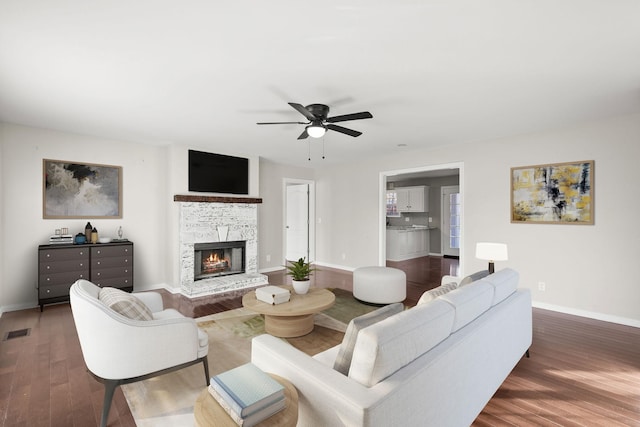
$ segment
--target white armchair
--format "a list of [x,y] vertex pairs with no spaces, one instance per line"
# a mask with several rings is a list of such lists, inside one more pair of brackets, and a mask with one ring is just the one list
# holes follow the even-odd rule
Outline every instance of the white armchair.
[[70,290],[70,303],[84,359],[90,373],[105,386],[105,392],[101,426],[106,426],[108,414],[115,389],[120,385],[142,380],[202,362],[204,367],[206,383],[209,384],[208,355],[208,335],[198,328],[194,319],[185,317],[173,309],[163,309],[162,296],[154,292],[146,292],[133,294],[150,310],[152,316],[152,320],[134,320],[119,313],[108,307],[99,298],[101,288],[88,281],[81,279],[74,283]]

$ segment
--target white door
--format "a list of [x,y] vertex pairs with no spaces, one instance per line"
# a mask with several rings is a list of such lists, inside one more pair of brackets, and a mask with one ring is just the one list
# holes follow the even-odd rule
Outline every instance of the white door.
[[459,191],[459,186],[441,186],[442,204],[441,202],[442,210],[441,216],[442,220],[441,236],[442,254],[448,256],[459,256],[459,251],[462,235],[460,215],[461,215],[461,199]]
[[309,184],[287,184],[286,189],[286,260],[293,261],[303,257],[309,260]]

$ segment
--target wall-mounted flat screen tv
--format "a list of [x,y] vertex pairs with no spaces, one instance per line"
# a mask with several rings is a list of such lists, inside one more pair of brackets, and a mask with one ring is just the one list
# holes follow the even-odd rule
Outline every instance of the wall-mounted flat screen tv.
[[189,150],[188,154],[189,160],[188,170],[189,176],[189,191],[198,192],[205,192],[249,195],[249,160],[246,158]]

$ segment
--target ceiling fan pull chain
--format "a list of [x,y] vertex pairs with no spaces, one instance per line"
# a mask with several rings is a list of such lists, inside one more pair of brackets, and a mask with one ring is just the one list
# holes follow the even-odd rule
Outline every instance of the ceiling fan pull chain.
[[308,161],[311,161],[311,155],[310,157],[311,149],[311,143],[309,139],[308,144]]
[[322,142],[322,158],[324,161],[325,157],[325,138],[323,135]]

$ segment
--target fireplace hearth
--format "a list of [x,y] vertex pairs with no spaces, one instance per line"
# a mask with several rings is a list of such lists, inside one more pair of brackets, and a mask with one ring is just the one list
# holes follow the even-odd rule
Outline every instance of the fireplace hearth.
[[208,278],[237,274],[241,274],[245,272],[245,257],[246,241],[229,241],[225,242],[216,242],[196,243],[194,246],[194,280],[200,280]]

